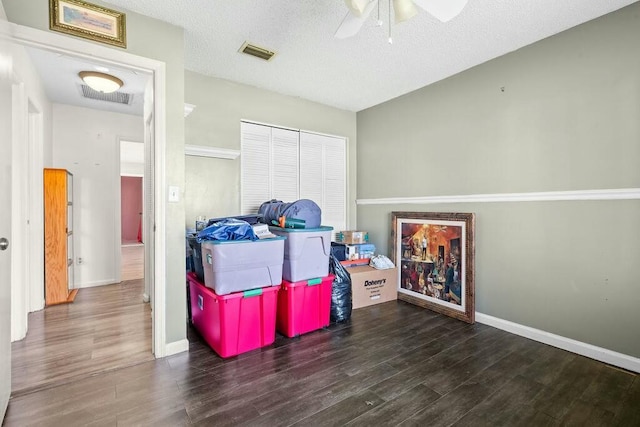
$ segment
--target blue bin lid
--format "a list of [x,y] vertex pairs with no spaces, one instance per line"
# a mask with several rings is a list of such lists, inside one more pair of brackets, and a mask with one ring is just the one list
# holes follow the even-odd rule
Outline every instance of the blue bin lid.
[[267,242],[271,242],[275,240],[284,240],[287,238],[283,236],[275,236],[277,237],[263,239],[253,240],[246,239],[244,240],[230,240],[226,241],[216,240],[203,240],[202,243],[208,243],[216,245],[225,244],[233,244],[254,243]]
[[332,231],[334,227],[326,226],[321,226],[317,228],[283,228],[276,226],[270,225],[269,228],[277,231],[288,232],[296,233],[297,232],[321,232]]

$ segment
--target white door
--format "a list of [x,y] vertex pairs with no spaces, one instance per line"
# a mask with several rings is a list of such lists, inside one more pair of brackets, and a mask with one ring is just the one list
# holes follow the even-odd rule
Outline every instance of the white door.
[[0,411],[2,420],[6,412],[11,389],[11,315],[10,311],[11,301],[11,248],[9,240],[11,233],[11,210],[12,206],[11,193],[11,173],[12,109],[12,85],[5,76],[0,76],[0,199],[3,205],[0,209]]

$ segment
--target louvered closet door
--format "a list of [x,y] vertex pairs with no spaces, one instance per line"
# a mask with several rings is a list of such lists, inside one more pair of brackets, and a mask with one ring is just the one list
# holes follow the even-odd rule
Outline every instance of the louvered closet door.
[[299,180],[298,176],[299,168],[298,160],[299,132],[297,131],[276,128],[272,128],[272,181],[271,194],[273,198],[287,202],[291,202],[298,199],[299,189],[298,184]]
[[274,199],[290,202],[298,199],[299,189],[298,184],[299,154],[298,150],[299,140],[299,131],[278,128],[250,123],[242,122],[241,127],[241,185],[242,203],[241,210],[243,214],[249,214],[256,213],[263,202]]
[[346,229],[346,138],[341,138],[304,132],[300,132],[300,198],[307,198],[315,201],[322,208],[322,225],[332,226],[337,231]]
[[271,164],[271,127],[242,122],[241,125],[241,210],[242,214],[247,214],[256,213],[260,205],[265,201],[271,199],[271,186],[270,182]]

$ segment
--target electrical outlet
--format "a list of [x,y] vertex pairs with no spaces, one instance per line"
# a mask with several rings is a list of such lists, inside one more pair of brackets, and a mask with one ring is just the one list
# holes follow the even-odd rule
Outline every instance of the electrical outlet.
[[83,258],[81,257],[77,257],[77,264],[82,264],[83,262]]

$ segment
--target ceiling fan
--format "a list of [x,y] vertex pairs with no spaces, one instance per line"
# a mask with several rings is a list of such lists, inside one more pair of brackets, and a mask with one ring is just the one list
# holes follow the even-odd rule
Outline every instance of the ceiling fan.
[[[442,22],[447,22],[459,14],[465,6],[468,0],[393,0],[393,9],[396,23],[402,22],[411,18],[418,13],[416,5],[424,10]],[[355,35],[361,28],[366,21],[376,5],[383,0],[344,0],[349,9],[349,11],[338,28],[335,34],[336,38],[344,39]],[[378,25],[382,25],[381,20]]]

